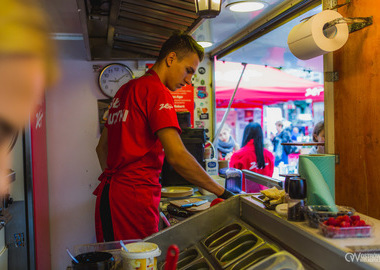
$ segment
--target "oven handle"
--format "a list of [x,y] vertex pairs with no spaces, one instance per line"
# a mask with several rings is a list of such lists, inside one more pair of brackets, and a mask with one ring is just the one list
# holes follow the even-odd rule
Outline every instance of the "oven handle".
[[6,244],[0,252],[0,257],[3,255],[8,248],[8,247]]
[[270,188],[274,186],[276,186],[279,190],[283,189],[283,182],[280,180],[279,180],[263,175],[244,169],[242,171],[245,177],[245,179],[252,181]]

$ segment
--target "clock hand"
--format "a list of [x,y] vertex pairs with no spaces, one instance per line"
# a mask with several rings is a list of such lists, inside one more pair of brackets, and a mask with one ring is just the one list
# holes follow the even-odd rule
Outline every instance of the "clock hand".
[[128,74],[126,74],[122,75],[119,79],[112,80],[108,80],[108,82],[113,82],[118,83],[121,79],[127,75]]
[[128,74],[125,74],[122,76],[118,79],[117,78],[117,82],[121,80],[121,79],[127,75]]

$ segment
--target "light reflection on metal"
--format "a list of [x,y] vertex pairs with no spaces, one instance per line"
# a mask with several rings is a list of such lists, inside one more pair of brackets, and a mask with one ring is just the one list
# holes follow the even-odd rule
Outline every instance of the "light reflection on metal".
[[242,171],[244,175],[246,180],[249,180],[262,185],[270,188],[275,186],[276,187],[281,190],[282,188],[283,190],[283,182],[280,180],[279,180],[263,175],[247,170],[243,169]]
[[251,12],[260,10],[266,7],[267,5],[267,3],[262,1],[250,0],[240,1],[242,0],[232,0],[227,3],[226,7],[230,9],[231,11],[236,12]]
[[212,39],[211,36],[210,22],[209,20],[205,20],[199,28],[195,31],[193,36],[198,43],[200,45],[204,48],[208,48],[213,46],[214,44]]
[[197,43],[203,47],[203,48],[207,48],[212,46],[214,44],[212,42],[204,41],[198,41]]

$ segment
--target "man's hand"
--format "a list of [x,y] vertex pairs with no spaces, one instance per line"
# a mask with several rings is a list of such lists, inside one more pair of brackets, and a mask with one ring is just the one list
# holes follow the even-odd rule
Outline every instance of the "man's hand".
[[175,128],[163,128],[156,133],[160,140],[164,148],[165,154],[166,159],[171,166],[183,177],[188,181],[193,184],[205,189],[208,191],[213,193],[217,196],[221,196],[224,192],[224,188],[212,179],[199,164],[196,160],[187,150],[183,144],[178,132]]
[[235,196],[235,194],[231,192],[226,189],[225,189],[222,195],[218,196],[218,198],[225,199],[231,198],[231,197]]

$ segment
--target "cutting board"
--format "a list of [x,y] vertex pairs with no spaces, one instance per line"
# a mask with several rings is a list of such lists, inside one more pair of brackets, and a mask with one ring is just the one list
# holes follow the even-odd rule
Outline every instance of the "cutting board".
[[177,207],[185,210],[191,212],[196,212],[203,211],[209,208],[211,203],[209,202],[207,202],[199,206],[194,206],[185,208],[181,208],[181,205],[202,201],[204,199],[194,198],[190,198],[186,199],[170,201],[170,205],[171,204]]

